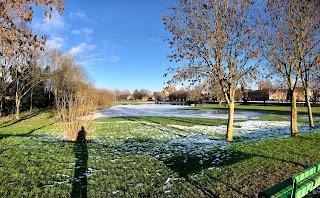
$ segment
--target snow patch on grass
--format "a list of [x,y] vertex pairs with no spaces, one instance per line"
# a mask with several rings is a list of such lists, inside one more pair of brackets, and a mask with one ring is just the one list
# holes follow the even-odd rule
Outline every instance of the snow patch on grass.
[[[235,123],[233,131],[235,138],[244,139],[259,139],[273,137],[288,137],[290,134],[290,122],[284,121],[274,122],[276,121],[266,121],[248,120],[250,121],[239,122]],[[211,139],[223,136],[226,132],[227,128],[226,126],[201,126],[197,125],[189,127],[188,126],[172,125],[168,126],[181,129],[195,133],[201,133],[211,137]],[[299,124],[299,133],[315,132],[316,130],[311,129],[305,124]]]

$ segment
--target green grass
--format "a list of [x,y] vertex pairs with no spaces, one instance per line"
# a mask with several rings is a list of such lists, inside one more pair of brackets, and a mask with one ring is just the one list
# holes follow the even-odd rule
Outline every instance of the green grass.
[[53,113],[49,110],[32,113],[23,113],[22,119],[0,118],[0,197],[78,197],[82,194],[91,197],[245,197],[253,197],[260,191],[271,186],[320,161],[319,149],[320,133],[316,132],[302,134],[298,137],[281,138],[277,137],[261,139],[240,140],[231,144],[219,139],[225,138],[209,131],[192,128],[198,125],[203,128],[225,125],[225,120],[200,119],[192,118],[133,117],[100,119],[94,122],[96,130],[87,137],[92,140],[86,144],[79,144],[60,141],[61,134],[56,128]]
[[[250,142],[235,144],[229,148],[232,152],[230,157],[234,163],[230,163],[213,169],[200,176],[200,180],[201,184],[212,190],[213,194],[222,195],[226,197],[241,197],[245,196],[254,197],[257,192],[270,187],[314,164],[320,161],[318,146],[320,139],[320,134],[306,134],[296,138],[274,139],[267,139],[261,142],[257,146],[256,142]],[[242,160],[235,161],[235,160],[240,159]]]
[[[236,105],[235,107],[235,111],[250,111],[266,113],[282,115],[287,115],[289,116],[291,111],[289,106],[274,106],[254,105]],[[228,111],[228,107],[222,106],[215,104],[202,104],[196,107],[187,108],[186,110],[198,110],[215,109]],[[305,115],[307,115],[307,107],[298,107],[298,114]],[[312,107],[313,115],[318,116],[320,116],[320,107]]]

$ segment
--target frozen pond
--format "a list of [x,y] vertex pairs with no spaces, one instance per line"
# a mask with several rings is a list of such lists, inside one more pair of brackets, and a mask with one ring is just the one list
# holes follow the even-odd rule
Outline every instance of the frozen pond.
[[[109,123],[105,126],[111,128],[105,131],[113,131],[114,127],[125,126],[129,126],[134,123],[141,123],[141,126],[127,127],[126,137],[135,137],[136,134],[152,134],[152,138],[158,138],[162,140],[169,139],[165,146],[177,148],[177,145],[185,145],[180,147],[189,151],[184,150],[180,152],[192,152],[187,149],[201,152],[212,149],[212,145],[224,145],[225,143],[224,139],[227,129],[227,125],[215,126],[211,126],[195,125],[191,126],[175,125],[164,125],[152,122],[144,121],[123,121],[109,122],[108,121],[96,122],[99,124]],[[228,119],[228,111],[214,110],[184,110],[185,106],[151,104],[150,104],[143,104],[139,105],[120,105],[98,111],[95,115],[95,119],[106,117],[140,116],[152,116],[175,117],[190,117],[201,118],[224,119]],[[239,111],[235,111],[235,119],[240,119],[244,122],[235,122],[233,131],[234,137],[241,141],[274,137],[288,137],[290,134],[290,122],[286,121],[262,121],[254,119],[264,115],[273,115],[258,112]],[[317,130],[310,130],[309,126],[305,123],[299,123],[298,125],[300,133],[304,133],[317,132]]]
[[[152,116],[175,117],[188,117],[201,118],[224,119],[228,119],[228,111],[218,110],[183,110],[183,108],[189,108],[185,106],[171,105],[147,104],[142,104],[140,105],[120,105],[114,106],[110,108],[100,110],[95,114],[94,119],[97,119],[107,117],[112,117],[135,116]],[[258,112],[247,112],[249,111],[243,112],[235,111],[234,119],[248,120],[265,114]]]

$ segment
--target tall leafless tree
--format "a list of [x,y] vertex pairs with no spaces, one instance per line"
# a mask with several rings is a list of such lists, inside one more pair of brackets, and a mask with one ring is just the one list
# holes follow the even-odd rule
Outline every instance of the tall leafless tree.
[[233,129],[235,100],[234,99],[235,91],[241,79],[247,76],[255,77],[255,71],[258,65],[258,61],[252,61],[260,54],[255,45],[255,24],[251,17],[252,1],[246,0],[179,0],[176,6],[170,7],[171,13],[163,16],[165,28],[173,34],[168,40],[173,53],[167,57],[172,61],[179,62],[184,65],[169,68],[169,72],[174,72],[171,82],[190,80],[191,84],[198,81],[209,84],[216,80],[221,86],[225,101],[227,102],[229,109],[228,123],[226,137],[226,141],[233,141]]
[[307,64],[308,57],[315,47],[319,46],[319,32],[320,28],[319,11],[319,1],[315,0],[306,1],[288,0],[268,0],[266,5],[264,6],[265,10],[261,16],[261,30],[264,30],[261,34],[261,46],[264,53],[264,57],[268,62],[267,66],[269,67],[270,71],[278,75],[285,80],[288,90],[289,98],[291,101],[291,135],[294,136],[298,135],[296,97],[295,93],[297,86],[302,74],[308,75],[308,71],[303,66]]

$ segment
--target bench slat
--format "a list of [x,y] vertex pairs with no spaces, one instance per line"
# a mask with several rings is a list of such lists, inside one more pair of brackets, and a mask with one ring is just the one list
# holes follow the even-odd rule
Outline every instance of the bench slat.
[[319,173],[312,177],[307,179],[306,181],[302,182],[297,186],[295,194],[295,198],[300,198],[306,195],[316,188],[320,185],[320,171]]
[[300,198],[306,195],[313,190],[319,186],[320,186],[320,163],[317,164],[307,169],[302,172],[297,174],[270,188],[261,192],[259,192],[258,197],[261,198],[286,198],[290,197]]
[[317,166],[312,166],[314,167],[311,167],[307,169],[301,173],[299,173],[293,176],[293,178],[297,181],[295,182],[299,183],[309,177],[317,172]]
[[258,196],[260,198],[270,198],[287,197],[291,197],[291,195],[293,188],[293,182],[292,178],[288,178],[280,183],[264,191],[259,193]]

